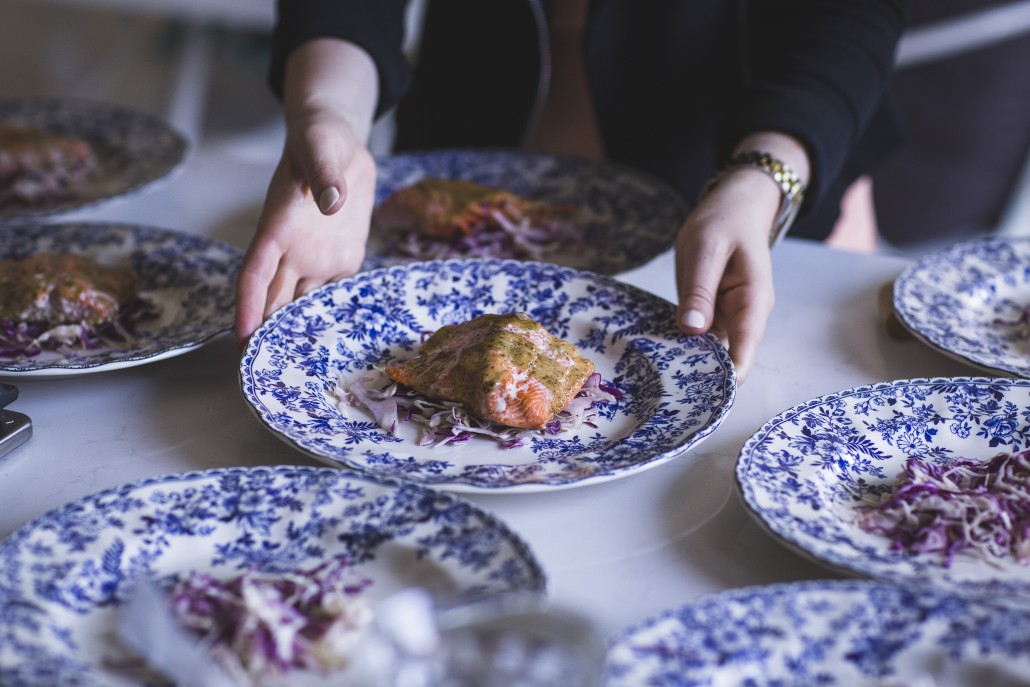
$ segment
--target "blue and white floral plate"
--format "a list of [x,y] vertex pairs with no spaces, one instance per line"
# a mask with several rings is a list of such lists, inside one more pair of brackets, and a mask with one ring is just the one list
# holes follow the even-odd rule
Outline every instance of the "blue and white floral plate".
[[[559,203],[577,208],[575,220],[583,229],[584,240],[546,256],[548,262],[607,275],[614,275],[640,266],[671,247],[689,209],[678,193],[664,182],[637,170],[611,163],[506,150],[477,150],[473,149],[413,153],[384,157],[377,160],[378,171],[376,197],[377,204],[395,191],[427,177],[468,180],[505,189],[527,198]],[[378,232],[372,231],[365,268],[369,269],[413,261],[405,256],[392,255]]]
[[[345,466],[460,491],[535,490],[582,485],[622,477],[671,460],[710,435],[726,417],[735,395],[735,373],[727,352],[713,336],[687,337],[676,329],[674,304],[614,279],[551,264],[493,260],[455,260],[412,264],[365,272],[314,291],[273,314],[251,337],[240,366],[243,393],[261,421],[274,433],[297,448],[332,465]],[[624,395],[597,425],[569,435],[534,437],[529,445],[505,450],[489,439],[477,438],[462,446],[419,447],[414,426],[402,424],[397,438],[379,428],[368,413],[354,407],[341,411],[332,392],[340,378],[348,385],[377,364],[414,355],[426,331],[468,320],[479,314],[524,311],[553,334],[574,343]]]
[[0,121],[37,126],[56,134],[79,137],[91,144],[98,161],[98,168],[78,185],[73,196],[32,206],[11,206],[0,209],[0,221],[42,217],[65,213],[142,191],[160,180],[167,180],[180,168],[189,151],[189,143],[165,121],[141,111],[111,103],[69,98],[20,98],[16,99],[0,99]]
[[1025,685],[1030,671],[1030,612],[1006,606],[1003,600],[982,600],[875,582],[853,580],[804,582],[728,591],[670,610],[625,631],[611,643],[603,687],[711,687],[735,684],[756,687],[914,687],[990,685],[994,687]]
[[144,319],[138,324],[135,340],[116,346],[107,346],[70,353],[45,352],[33,357],[21,359],[0,357],[0,376],[65,376],[119,369],[176,356],[199,347],[212,338],[232,329],[235,304],[235,278],[242,260],[242,252],[233,246],[198,236],[171,230],[130,224],[82,222],[49,224],[24,223],[0,225],[0,258],[18,258],[41,253],[71,253],[88,256],[104,264],[129,266],[138,272],[142,283],[141,294],[159,304],[162,313],[156,319]]
[[866,532],[857,523],[857,506],[874,502],[896,482],[906,459],[913,458],[944,465],[958,458],[987,459],[1003,452],[1015,452],[1030,448],[1030,380],[1003,378],[933,378],[894,381],[859,387],[825,396],[796,406],[774,417],[744,444],[736,467],[737,484],[749,508],[775,535],[826,564],[855,573],[893,581],[935,586],[949,591],[1030,602],[1030,566],[1019,565],[1014,558],[990,562],[960,553],[948,568],[938,555],[891,551],[888,538]]
[[112,637],[118,618],[118,607],[137,579],[150,578],[168,584],[196,569],[226,579],[251,569],[273,572],[309,569],[331,557],[347,557],[372,584],[366,592],[372,602],[413,586],[422,587],[444,602],[458,602],[511,591],[542,593],[546,585],[542,571],[523,541],[492,516],[467,502],[415,485],[335,469],[283,466],[271,468],[230,468],[159,477],[106,490],[52,512],[14,532],[0,544],[0,680],[7,687],[93,686],[138,684],[123,678],[105,658],[119,653]]
[[901,322],[919,339],[948,356],[993,374],[999,373],[1030,378],[1030,321],[1024,313],[1030,306],[1030,238],[993,236],[960,243],[930,254],[909,266],[894,282],[893,295],[894,308]]

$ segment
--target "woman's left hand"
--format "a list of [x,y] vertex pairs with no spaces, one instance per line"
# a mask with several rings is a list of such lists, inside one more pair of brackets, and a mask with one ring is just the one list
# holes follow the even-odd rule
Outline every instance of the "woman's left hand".
[[773,285],[769,235],[780,200],[779,189],[758,169],[741,169],[724,176],[689,215],[678,235],[676,246],[676,276],[679,299],[678,324],[686,334],[700,334],[710,330],[727,346],[737,372],[738,382],[743,382],[753,366],[775,298]]

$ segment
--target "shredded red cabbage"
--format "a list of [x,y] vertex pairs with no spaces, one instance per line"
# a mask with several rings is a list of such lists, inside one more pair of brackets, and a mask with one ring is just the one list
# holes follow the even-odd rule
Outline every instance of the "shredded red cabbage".
[[1019,317],[1015,320],[1007,320],[1003,318],[997,318],[992,322],[996,325],[1004,325],[1009,326],[1024,325],[1030,323],[1030,306],[1028,306],[1023,308]]
[[248,572],[227,580],[219,580],[206,573],[194,572],[177,584],[171,596],[172,613],[185,626],[203,636],[214,658],[234,677],[253,679],[267,673],[281,675],[293,669],[311,670],[324,674],[345,667],[351,652],[372,620],[372,606],[361,594],[372,582],[359,576],[346,560],[333,559],[309,570],[283,574]]
[[0,322],[0,357],[27,358],[36,356],[45,351],[65,352],[94,349],[102,346],[134,340],[138,322],[160,315],[160,307],[149,299],[138,297],[120,306],[118,319],[95,325],[82,322],[74,323],[28,322],[6,320]]
[[396,437],[399,422],[412,422],[420,425],[419,445],[436,447],[445,444],[462,444],[476,436],[490,437],[506,449],[523,445],[526,436],[543,432],[552,435],[577,429],[584,425],[595,427],[600,404],[615,403],[623,394],[611,384],[605,383],[599,373],[593,373],[564,410],[556,414],[543,430],[511,428],[477,418],[468,412],[460,403],[430,399],[408,387],[393,381],[378,367],[348,386],[339,378],[334,392],[341,410],[353,405],[369,411],[378,425]]
[[487,208],[484,218],[466,235],[461,235],[451,239],[443,239],[425,236],[414,229],[403,234],[400,238],[390,241],[390,247],[400,254],[422,260],[481,257],[533,260],[538,260],[562,247],[583,241],[581,229],[573,222],[560,217],[548,217],[534,221],[509,208],[510,215],[498,208]]
[[1018,334],[1025,340],[1030,340],[1030,306],[1026,306],[1022,310],[1018,318],[1014,320],[1007,320],[1001,317],[993,319],[993,324],[997,326],[1016,327],[1020,327]]
[[[8,125],[0,137],[8,139],[0,147],[0,210],[12,206],[34,206],[75,197],[76,187],[97,169],[98,159],[89,142],[82,139],[64,139],[27,127]],[[27,144],[16,139],[29,132],[29,140]],[[50,140],[39,140],[40,135],[49,136]]]
[[923,554],[940,554],[947,568],[961,551],[990,561],[1012,556],[1022,564],[1030,564],[1030,450],[1012,454],[1001,453],[987,461],[959,459],[947,466],[934,465],[912,458],[906,461],[898,485],[878,504],[860,507],[859,525],[867,531],[888,537],[892,541],[891,549]]

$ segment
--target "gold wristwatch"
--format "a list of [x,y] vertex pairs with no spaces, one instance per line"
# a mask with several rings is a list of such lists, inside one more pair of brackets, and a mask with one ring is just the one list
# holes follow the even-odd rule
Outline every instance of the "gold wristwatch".
[[717,175],[708,182],[702,192],[702,197],[717,185],[722,176],[732,170],[744,167],[751,167],[761,170],[771,177],[781,189],[781,203],[769,235],[769,246],[773,246],[781,240],[792,224],[803,202],[805,186],[794,171],[786,164],[768,153],[760,151],[745,151],[735,155],[727,161]]

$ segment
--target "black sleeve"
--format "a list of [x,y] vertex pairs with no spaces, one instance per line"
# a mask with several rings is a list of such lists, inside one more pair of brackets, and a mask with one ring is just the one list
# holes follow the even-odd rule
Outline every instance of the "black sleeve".
[[811,175],[805,206],[816,206],[841,171],[882,102],[893,70],[895,48],[907,21],[909,6],[908,0],[759,0],[747,3],[744,48],[745,88],[722,127],[720,147],[725,155],[746,134],[767,130],[780,131],[796,137],[805,145],[811,159]]
[[273,92],[282,99],[286,60],[292,51],[304,42],[317,38],[329,37],[343,39],[358,45],[368,53],[376,64],[379,86],[379,99],[376,111],[376,117],[389,109],[404,95],[411,82],[411,68],[402,51],[406,0],[277,0],[277,17],[272,36],[271,60],[268,77]]

